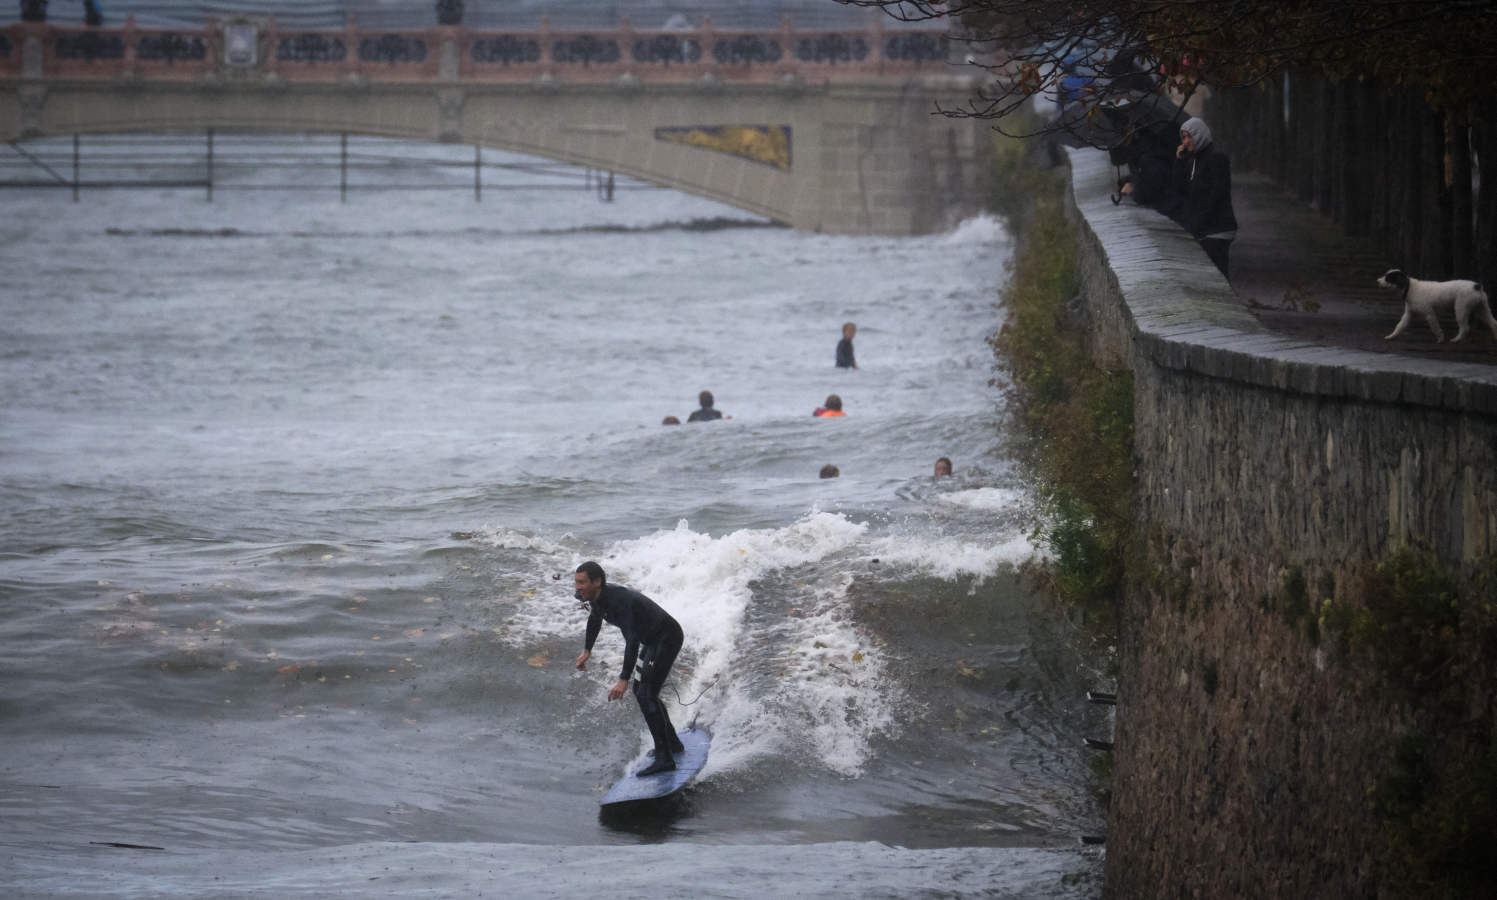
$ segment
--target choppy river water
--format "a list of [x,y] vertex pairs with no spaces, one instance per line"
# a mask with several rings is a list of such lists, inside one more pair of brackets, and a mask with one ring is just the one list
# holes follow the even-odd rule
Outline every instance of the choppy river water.
[[[188,191],[5,191],[0,267],[0,883],[8,896],[569,896],[580,895],[1097,897],[1100,859],[1076,837],[1100,830],[1080,738],[1098,726],[1081,699],[1089,678],[1064,629],[1039,608],[1012,568],[1030,553],[1023,486],[1006,464],[989,348],[1009,241],[996,220],[977,218],[946,234],[913,238],[820,236],[767,227],[728,208],[670,192],[621,190],[611,205],[585,190],[493,190],[478,204],[460,191],[334,193],[219,190],[211,203]],[[707,768],[678,802],[620,816],[599,814],[598,796],[647,746],[637,708],[604,698],[623,646],[607,629],[587,673],[572,669],[585,618],[570,597],[569,572],[590,557],[673,612],[687,637],[669,697],[677,724],[694,720],[715,739]],[[842,322],[856,321],[859,372],[832,367]],[[223,167],[223,179],[326,179],[326,173]],[[678,427],[705,388],[730,419]],[[849,414],[833,421],[809,413],[834,391]],[[930,477],[940,455],[955,460],[954,478]],[[456,168],[420,178],[471,178]]]

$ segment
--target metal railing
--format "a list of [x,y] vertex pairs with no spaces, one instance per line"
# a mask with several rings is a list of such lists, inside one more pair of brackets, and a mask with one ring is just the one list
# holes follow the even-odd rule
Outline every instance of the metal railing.
[[59,137],[0,144],[0,189],[48,189],[70,191],[75,203],[82,193],[109,190],[186,188],[202,191],[209,202],[216,192],[254,192],[337,193],[342,201],[351,193],[386,192],[471,192],[475,202],[494,191],[588,191],[609,203],[617,192],[664,190],[655,185],[594,168],[500,152],[485,153],[480,146],[433,144],[344,134],[265,135],[207,131]]

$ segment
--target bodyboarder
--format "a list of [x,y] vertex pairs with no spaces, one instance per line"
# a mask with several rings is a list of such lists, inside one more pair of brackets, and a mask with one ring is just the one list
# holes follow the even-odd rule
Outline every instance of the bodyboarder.
[[672,754],[682,752],[683,748],[659,694],[682,645],[683,633],[679,624],[655,602],[638,591],[607,583],[604,571],[596,561],[581,563],[574,573],[575,597],[584,603],[589,612],[585,635],[585,649],[576,659],[577,670],[584,670],[604,620],[619,628],[625,640],[625,654],[619,679],[609,690],[608,701],[620,699],[626,691],[637,660],[641,671],[633,690],[654,742],[653,761],[635,774],[646,776],[674,770],[676,766]]

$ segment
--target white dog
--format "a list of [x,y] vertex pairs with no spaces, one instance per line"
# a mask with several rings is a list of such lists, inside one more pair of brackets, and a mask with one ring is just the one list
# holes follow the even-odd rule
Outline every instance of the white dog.
[[1443,342],[1444,336],[1437,317],[1440,312],[1453,309],[1459,330],[1452,341],[1460,341],[1466,336],[1473,311],[1497,339],[1497,320],[1493,316],[1486,292],[1480,284],[1469,280],[1454,280],[1441,282],[1425,281],[1409,277],[1399,269],[1390,269],[1377,279],[1377,285],[1399,291],[1405,304],[1403,315],[1394,330],[1384,340],[1395,338],[1407,329],[1416,314],[1423,316],[1438,341]]

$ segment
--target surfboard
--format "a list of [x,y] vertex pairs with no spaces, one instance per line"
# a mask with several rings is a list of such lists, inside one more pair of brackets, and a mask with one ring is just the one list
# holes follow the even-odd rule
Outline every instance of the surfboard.
[[[699,772],[706,762],[710,745],[710,735],[702,729],[692,728],[677,733],[684,747],[683,752],[672,755],[677,766],[675,770],[644,777],[629,774],[614,784],[601,800],[603,806],[665,797],[681,789]],[[642,769],[647,762],[642,762],[637,767]]]

